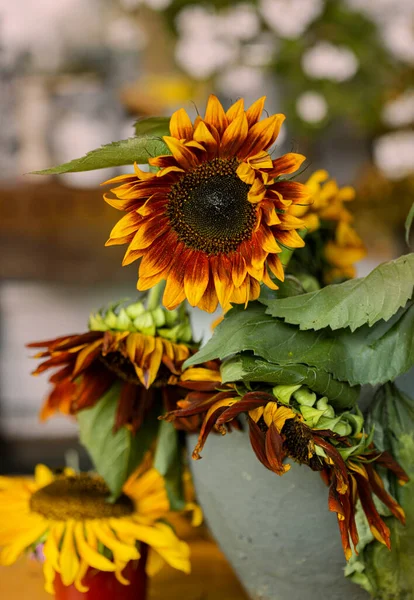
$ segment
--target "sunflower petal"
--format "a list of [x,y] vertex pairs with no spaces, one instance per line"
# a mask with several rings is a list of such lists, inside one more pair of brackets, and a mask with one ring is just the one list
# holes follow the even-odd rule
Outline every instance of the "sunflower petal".
[[73,584],[78,572],[80,564],[75,546],[73,533],[75,522],[74,520],[67,520],[60,555],[60,559],[59,563],[62,581],[65,586],[69,586]]
[[172,114],[170,121],[170,130],[171,136],[176,138],[179,140],[185,139],[186,140],[191,140],[193,135],[193,126],[191,122],[190,118],[185,110],[182,108]]
[[217,97],[213,93],[209,97],[207,104],[204,120],[215,127],[221,136],[222,136],[228,124],[227,118],[223,108],[220,102]]
[[116,568],[114,564],[107,558],[94,549],[86,540],[84,532],[84,526],[87,530],[89,527],[88,521],[84,522],[76,522],[74,529],[74,534],[78,551],[81,558],[85,562],[90,566],[101,571],[115,571]]

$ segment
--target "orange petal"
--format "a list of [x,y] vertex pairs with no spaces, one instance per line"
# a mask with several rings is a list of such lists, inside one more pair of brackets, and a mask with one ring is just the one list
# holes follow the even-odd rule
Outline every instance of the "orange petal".
[[184,284],[185,294],[191,306],[197,306],[207,287],[209,280],[209,262],[207,256],[201,252],[193,252],[192,257],[184,275]]
[[280,128],[285,118],[284,114],[276,114],[261,121],[252,126],[248,134],[247,139],[238,153],[240,158],[244,158],[255,155],[271,146],[274,142],[279,134]]
[[208,100],[204,120],[214,126],[217,130],[221,136],[222,136],[228,124],[227,118],[223,108],[219,100],[215,95],[211,94]]
[[296,229],[302,229],[306,226],[303,220],[298,218],[291,214],[286,213],[280,215],[280,222],[279,229],[285,230]]
[[148,277],[144,277],[140,276],[137,283],[137,289],[140,291],[144,291],[152,288],[164,278],[166,274],[164,272],[160,272],[160,273],[155,274]]
[[236,171],[238,177],[245,183],[249,185],[253,184],[255,180],[255,172],[253,168],[246,162],[242,162],[238,167]]
[[215,311],[217,307],[218,303],[218,299],[215,288],[213,278],[210,276],[208,285],[205,292],[202,297],[198,305],[199,308],[209,313],[211,313]]
[[290,248],[302,248],[305,244],[304,240],[303,240],[294,229],[290,231],[279,231],[275,232],[277,240],[282,244]]
[[231,262],[229,258],[224,255],[219,255],[217,256],[213,256],[210,260],[215,287],[219,302],[223,307],[227,305],[233,291],[234,287],[231,277]]
[[226,115],[228,122],[230,123],[242,114],[244,113],[244,102],[243,98],[240,98],[240,99],[230,106],[231,107],[227,110]]
[[181,166],[185,169],[189,169],[193,168],[197,166],[198,162],[195,156],[192,151],[187,148],[182,142],[173,137],[165,136],[162,138],[179,164]]
[[217,141],[211,132],[203,121],[200,122],[195,130],[194,135],[194,140],[202,144],[205,148],[209,157],[216,156],[218,147]]
[[263,96],[253,103],[250,107],[246,112],[246,116],[248,121],[249,127],[253,126],[254,124],[258,122],[261,117],[263,110],[266,98],[266,96]]
[[172,114],[170,122],[170,131],[171,135],[179,140],[185,139],[186,140],[191,140],[193,135],[193,126],[191,122],[190,118],[185,110],[182,108]]
[[245,140],[248,134],[248,122],[243,111],[240,115],[231,122],[224,132],[221,143],[220,152],[220,157],[234,156]]
[[307,186],[298,182],[284,181],[279,181],[274,184],[271,188],[271,190],[276,191],[282,195],[283,199],[291,200],[295,203],[308,199],[310,195],[309,190]]
[[146,249],[153,243],[156,238],[165,233],[169,225],[169,220],[166,218],[153,217],[155,218],[145,220],[141,225],[130,244],[129,251]]
[[288,174],[293,173],[299,169],[301,165],[306,159],[306,157],[300,154],[294,153],[288,153],[284,155],[273,161],[273,168],[270,174],[272,177],[276,177],[282,174]]
[[248,201],[253,204],[257,204],[263,200],[266,192],[266,189],[262,181],[257,177],[256,177],[253,184],[250,189],[248,193]]
[[174,254],[174,258],[170,266],[163,298],[163,303],[167,309],[172,310],[178,306],[185,298],[184,279],[187,263],[190,253],[185,253],[185,245],[180,242],[177,246]]
[[256,239],[260,242],[261,246],[266,252],[274,254],[281,252],[282,249],[280,247],[277,243],[274,235],[270,229],[264,226],[262,226],[256,234]]
[[174,257],[174,252],[177,246],[177,237],[175,233],[171,231],[165,235],[151,248],[147,252],[143,258],[140,265],[139,272],[139,277],[149,277],[157,273],[165,271],[169,266]]
[[135,212],[136,211],[131,211],[119,220],[112,230],[110,234],[110,238],[113,239],[128,236],[135,233],[139,225],[142,221],[142,217]]
[[232,267],[231,272],[234,285],[237,288],[241,286],[246,277],[247,273],[246,262],[242,255],[238,251],[231,257]]
[[273,281],[270,277],[267,269],[266,265],[264,265],[263,272],[262,280],[265,285],[270,289],[275,290],[279,289],[278,287]]
[[283,266],[279,257],[275,254],[272,254],[268,256],[267,260],[267,264],[272,272],[279,281],[284,281],[285,276]]

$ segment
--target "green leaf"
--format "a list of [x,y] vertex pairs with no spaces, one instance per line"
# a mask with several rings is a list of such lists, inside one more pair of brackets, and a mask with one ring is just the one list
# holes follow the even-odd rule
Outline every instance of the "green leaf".
[[408,246],[410,246],[410,237],[411,229],[414,217],[414,203],[413,203],[405,221],[405,233],[406,231],[405,239]]
[[32,174],[48,175],[70,173],[87,171],[118,166],[131,165],[135,162],[139,164],[147,163],[149,158],[161,155],[170,154],[170,151],[162,139],[158,139],[153,135],[145,135],[138,137],[130,138],[105,145],[98,149],[92,150],[82,157],[52,168],[32,172]]
[[377,267],[365,278],[350,280],[341,284],[328,286],[314,292],[288,298],[271,300],[261,299],[262,303],[268,306],[267,313],[275,317],[283,318],[287,323],[299,325],[302,330],[312,329],[317,330],[329,327],[333,330],[348,327],[353,331],[365,324],[372,325],[381,320],[388,320],[412,297],[414,285],[414,252]]
[[135,436],[124,426],[115,433],[113,431],[116,410],[121,388],[121,383],[116,383],[110,389],[92,408],[80,411],[77,416],[80,432],[80,440],[90,455],[97,471],[103,478],[111,491],[111,500],[115,501],[121,493],[123,485],[129,476],[140,463],[144,455],[157,435],[158,423],[156,416],[149,415],[145,425]]
[[242,354],[225,361],[221,368],[222,379],[224,383],[229,382],[243,381],[245,383],[259,382],[263,383],[287,385],[305,385],[320,395],[327,396],[331,404],[337,409],[342,409],[350,407],[356,403],[360,391],[359,386],[351,387],[348,383],[336,381],[330,374],[302,364],[293,364],[281,366],[270,363],[260,358],[256,358],[249,355]]
[[174,510],[182,510],[185,504],[183,488],[183,479],[182,450],[179,437],[179,433],[172,424],[166,421],[161,421],[154,460],[154,466],[164,478],[171,509]]
[[265,313],[265,307],[258,303],[250,303],[247,310],[234,306],[227,314],[224,320],[216,328],[212,337],[202,349],[185,362],[185,367],[218,358],[223,359],[244,351],[249,351],[271,363],[283,366],[303,364],[331,374],[338,381],[347,381],[352,385],[369,383],[373,385],[386,382],[407,371],[414,364],[414,305],[409,303],[395,314],[388,322],[380,321],[372,327],[364,326],[352,333],[348,329],[337,332],[326,329],[317,332],[312,330],[302,331],[296,326],[287,324]]
[[137,136],[142,136],[146,135],[157,136],[161,137],[170,135],[169,125],[170,121],[170,117],[150,117],[148,118],[140,119],[134,124],[135,134]]

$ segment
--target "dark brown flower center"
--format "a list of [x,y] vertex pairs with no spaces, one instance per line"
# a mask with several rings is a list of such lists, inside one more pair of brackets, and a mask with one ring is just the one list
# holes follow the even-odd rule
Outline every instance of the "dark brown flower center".
[[313,438],[311,429],[306,425],[297,419],[288,419],[283,427],[281,432],[285,438],[284,446],[288,455],[289,456],[300,463],[308,465],[312,469],[316,471],[322,470],[323,464],[320,458],[315,453]]
[[104,355],[99,355],[99,359],[105,366],[109,370],[117,375],[121,380],[138,385],[142,385],[141,384],[135,370],[134,366],[130,360],[119,352],[111,352]]
[[250,238],[256,221],[256,207],[248,201],[248,193],[250,186],[241,181],[235,172],[239,163],[236,159],[221,159],[217,158],[202,164],[184,175],[171,188],[167,212],[171,225],[178,235],[179,239],[192,249],[200,250],[209,255],[234,252],[241,242]]
[[110,492],[103,480],[86,475],[80,475],[71,477],[65,476],[57,479],[48,485],[38,490],[31,496],[30,503],[31,510],[40,514],[49,519],[65,521],[71,519],[78,520],[129,516],[134,511],[134,504],[128,496],[123,495],[114,503],[107,502]]

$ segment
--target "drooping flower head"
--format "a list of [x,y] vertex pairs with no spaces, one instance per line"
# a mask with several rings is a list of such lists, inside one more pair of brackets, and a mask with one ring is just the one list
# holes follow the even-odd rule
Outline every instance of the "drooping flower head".
[[191,305],[213,313],[219,301],[224,308],[231,302],[246,303],[259,297],[261,281],[273,289],[278,289],[270,277],[268,269],[279,281],[284,279],[283,267],[278,256],[284,246],[293,248],[305,245],[297,230],[303,228],[303,222],[292,214],[292,206],[306,202],[309,193],[304,185],[281,177],[296,172],[304,159],[302,155],[290,153],[273,160],[268,151],[277,138],[284,116],[278,114],[261,119],[265,98],[261,98],[245,111],[242,98],[225,112],[217,97],[210,95],[204,118],[198,116],[193,124],[183,108],[171,115],[170,135],[163,138],[172,154],[151,158],[148,163],[159,170],[155,173],[144,173],[136,165],[134,173],[117,177],[106,183],[119,184],[104,196],[109,204],[127,213],[112,230],[107,245],[129,243],[123,264],[129,264],[140,258],[138,289],[147,290],[164,278],[166,285],[163,301],[166,308],[175,309],[186,297]]
[[[279,475],[285,474],[291,468],[284,460],[289,458],[320,472],[325,482],[330,486],[328,506],[337,516],[345,555],[348,561],[352,553],[351,540],[355,549],[358,539],[355,518],[356,502],[359,498],[374,537],[390,548],[390,532],[378,512],[373,500],[373,493],[386,505],[394,516],[404,523],[404,511],[385,489],[381,478],[375,469],[375,465],[380,465],[394,472],[402,484],[408,480],[407,475],[388,453],[376,451],[369,436],[363,432],[363,416],[357,412],[336,414],[326,397],[318,398],[316,394],[301,385],[279,385],[273,388],[273,394],[266,391],[252,391],[244,393],[231,384],[227,384],[214,391],[190,392],[186,399],[178,403],[179,408],[165,416],[167,420],[198,415],[203,417],[199,438],[192,457],[198,459],[210,432],[215,430],[223,434],[236,423],[240,415],[244,413],[247,418],[251,445],[258,459],[265,467]],[[199,381],[198,389],[203,389]],[[191,372],[188,377],[191,381]]]
[[128,584],[126,567],[130,562],[140,559],[141,543],[150,546],[147,567],[148,575],[153,574],[163,561],[188,574],[190,569],[188,545],[177,538],[170,526],[164,522],[170,508],[163,478],[154,468],[132,475],[123,487],[123,494],[114,504],[107,501],[110,494],[104,480],[97,476],[75,473],[67,468],[63,474],[55,475],[44,465],[37,465],[34,479],[0,478],[0,545],[3,549],[0,554],[0,564],[9,565],[15,562],[23,553],[43,544],[44,563],[43,567],[47,591],[53,594],[55,578],[58,573],[64,586],[75,585],[80,592],[88,591],[84,579],[89,568],[113,573],[121,584]]
[[32,374],[38,375],[50,369],[57,369],[50,378],[53,387],[46,400],[41,412],[41,419],[47,419],[57,411],[67,414],[75,414],[81,410],[93,406],[117,381],[121,385],[114,429],[127,425],[136,433],[154,403],[158,403],[160,413],[164,404],[166,409],[174,407],[176,401],[182,396],[175,384],[181,371],[181,365],[196,349],[187,315],[180,311],[169,312],[159,307],[154,310],[146,310],[140,301],[123,307],[119,306],[90,316],[88,332],[60,337],[54,340],[30,343],[29,348],[44,348],[35,357],[44,359]]

